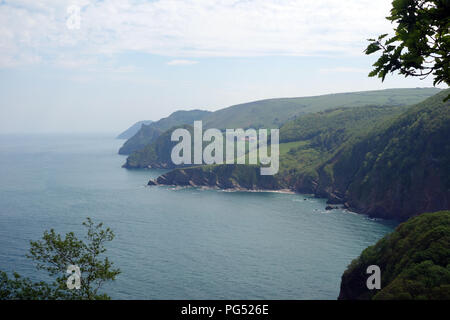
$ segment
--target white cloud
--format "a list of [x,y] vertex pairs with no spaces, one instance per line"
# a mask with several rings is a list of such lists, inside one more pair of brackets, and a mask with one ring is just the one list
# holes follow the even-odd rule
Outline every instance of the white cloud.
[[175,66],[184,65],[191,65],[199,63],[197,62],[199,61],[187,60],[172,60],[168,62],[167,61],[167,65]]
[[371,71],[368,69],[364,68],[344,67],[336,67],[334,68],[323,68],[319,69],[319,73],[326,73],[324,74],[331,73],[367,73],[367,74]]
[[[249,0],[158,0],[154,1],[132,0],[77,1],[73,0],[57,0],[27,1],[17,0],[0,3],[0,67],[12,66],[41,60],[54,62],[55,57],[68,54],[80,56],[82,62],[100,56],[108,57],[125,52],[138,52],[177,57],[248,56],[275,55],[347,55],[360,54],[366,44],[365,39],[390,30],[392,26],[384,18],[389,12],[391,0]],[[66,26],[67,6],[78,3],[81,8],[81,29],[69,30]]]

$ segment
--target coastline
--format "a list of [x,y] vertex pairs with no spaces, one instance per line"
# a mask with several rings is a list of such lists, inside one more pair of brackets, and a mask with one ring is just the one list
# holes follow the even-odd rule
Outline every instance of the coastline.
[[[168,189],[175,190],[193,189],[203,191],[208,191],[208,190],[221,192],[232,193],[238,192],[253,193],[276,193],[281,194],[300,195],[306,197],[311,197],[316,199],[329,200],[325,197],[320,197],[312,193],[302,193],[294,191],[290,189],[281,189],[277,190],[265,189],[257,189],[235,188],[228,188],[226,189],[215,186],[182,185],[174,185],[158,184],[148,185],[148,184],[144,187],[167,187]],[[350,207],[348,207],[344,204],[333,204],[331,210],[326,208],[331,205],[327,203],[323,210],[330,213],[336,210],[342,210],[350,214],[364,216],[368,219],[374,221],[385,221],[389,223],[395,223],[395,226],[402,222],[395,219],[388,219],[380,217],[372,216],[366,213],[354,210]]]
[[[221,188],[217,186],[210,186],[190,184],[188,185],[162,184],[160,184],[153,180],[150,180],[146,187],[161,186],[165,186],[169,188],[173,188],[175,190],[189,189],[206,190],[210,190],[233,193],[234,192],[259,193],[274,193],[283,194],[300,195],[309,197],[313,197],[318,199],[329,200],[324,197],[319,197],[315,194],[301,193],[288,188],[278,189],[253,189],[237,187],[229,188]],[[331,205],[327,203],[327,204],[324,210],[330,211],[338,209],[343,209],[349,212],[356,214],[366,215],[370,218],[377,218],[375,217],[370,217],[369,215],[352,210],[344,204],[335,204]]]
[[[158,186],[162,186],[171,187],[177,189],[186,189],[190,188],[204,190],[212,190],[224,192],[238,192],[261,193],[270,193],[291,194],[298,194],[307,195],[300,193],[296,192],[290,189],[281,189],[277,190],[265,189],[251,189],[235,187],[233,188],[222,188],[215,186],[188,185],[172,185],[158,184],[153,185],[147,185],[147,187]],[[310,196],[314,196],[313,194],[309,194]]]

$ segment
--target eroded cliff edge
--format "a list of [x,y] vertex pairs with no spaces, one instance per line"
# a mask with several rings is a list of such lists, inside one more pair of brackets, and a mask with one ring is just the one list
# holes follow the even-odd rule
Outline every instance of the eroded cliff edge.
[[260,167],[245,165],[217,165],[213,166],[205,166],[186,168],[179,168],[162,175],[155,180],[149,181],[149,185],[161,185],[184,186],[196,186],[213,187],[223,189],[261,190],[279,190],[283,188],[275,176],[260,176]]

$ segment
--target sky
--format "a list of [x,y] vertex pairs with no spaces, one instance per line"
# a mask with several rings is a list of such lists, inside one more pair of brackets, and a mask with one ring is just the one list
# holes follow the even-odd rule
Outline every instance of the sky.
[[382,83],[379,79],[366,77],[377,57],[363,55],[368,39],[383,33],[391,33],[393,26],[384,18],[389,14],[391,0],[105,0],[68,0],[12,1],[0,0],[0,133],[103,132],[118,133],[140,120],[157,120],[177,110],[202,109],[215,110],[239,103],[269,98],[310,96],[321,94],[408,87],[432,87],[432,78],[422,80],[393,75]]

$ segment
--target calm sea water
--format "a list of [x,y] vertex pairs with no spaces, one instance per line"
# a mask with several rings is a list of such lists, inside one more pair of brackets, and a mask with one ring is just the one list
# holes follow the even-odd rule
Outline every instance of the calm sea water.
[[162,171],[153,170],[131,171],[120,168],[126,159],[116,153],[122,142],[110,136],[70,135],[41,135],[31,136],[9,135],[0,137],[0,269],[9,272],[16,271],[37,280],[41,278],[25,255],[29,248],[29,241],[39,239],[44,231],[53,228],[61,233],[69,231],[82,232],[81,222],[88,216],[109,226],[116,232],[116,238],[108,245],[108,255],[122,271],[116,282],[105,287],[106,292],[118,299],[335,299],[339,292],[340,278],[347,265],[367,246],[373,244],[395,226],[393,222],[371,220],[366,217],[341,210],[325,211],[325,201],[302,195],[269,193],[231,192],[146,186],[148,179],[158,176]]

